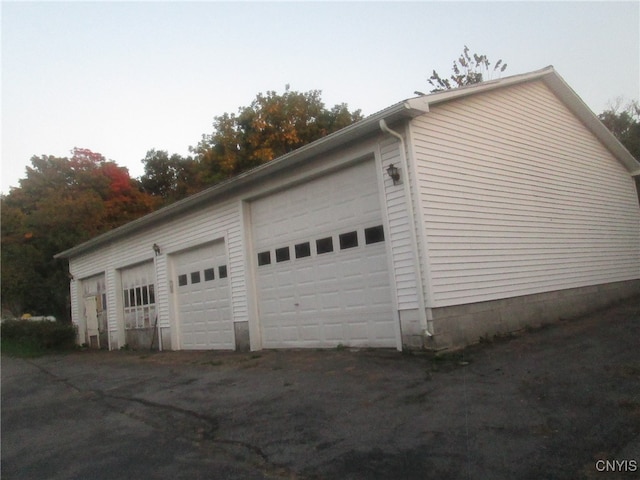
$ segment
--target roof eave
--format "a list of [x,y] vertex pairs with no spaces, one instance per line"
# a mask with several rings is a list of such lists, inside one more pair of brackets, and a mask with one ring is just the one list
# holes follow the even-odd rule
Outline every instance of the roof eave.
[[189,210],[201,204],[223,196],[235,190],[264,178],[312,157],[325,153],[357,139],[373,134],[378,131],[379,121],[383,119],[390,124],[405,119],[410,119],[428,112],[431,106],[487,91],[538,80],[542,80],[612,153],[625,167],[633,177],[640,175],[640,164],[606,127],[574,91],[557,73],[551,65],[537,71],[484,82],[474,85],[412,98],[391,106],[351,125],[267,163],[124,225],[55,255],[54,258],[68,258],[86,252],[141,229],[155,222]]
[[146,226],[189,210],[197,206],[223,196],[244,186],[248,185],[312,157],[325,153],[352,141],[377,132],[379,128],[379,121],[384,118],[389,124],[405,119],[412,118],[428,112],[428,104],[421,96],[398,103],[371,115],[362,120],[260,166],[144,216],[73,247],[53,256],[57,259],[66,259],[85,253],[122,237],[140,230]]
[[436,92],[428,95],[429,104],[433,105],[463,98],[467,96],[475,95],[483,92],[506,87],[532,81],[538,80],[549,74],[556,74],[552,66],[548,66],[536,71],[520,74],[498,79],[490,80],[479,83],[453,89]]

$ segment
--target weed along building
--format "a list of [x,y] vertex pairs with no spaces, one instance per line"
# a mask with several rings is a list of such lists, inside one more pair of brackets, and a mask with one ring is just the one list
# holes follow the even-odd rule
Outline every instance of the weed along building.
[[117,350],[124,345],[168,349],[203,349],[336,347],[450,348],[478,341],[480,337],[583,313],[616,300],[640,293],[640,206],[638,188],[640,165],[611,134],[551,66],[538,71],[406,100],[260,167],[56,255],[69,261],[73,321],[78,326],[79,342]]

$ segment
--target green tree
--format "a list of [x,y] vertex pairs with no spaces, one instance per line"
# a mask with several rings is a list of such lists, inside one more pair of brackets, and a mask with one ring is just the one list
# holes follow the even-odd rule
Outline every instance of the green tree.
[[198,145],[192,149],[199,163],[200,181],[206,185],[218,182],[267,162],[349,125],[362,118],[360,110],[351,112],[346,104],[339,104],[328,110],[321,99],[321,91],[315,90],[304,93],[290,90],[288,85],[282,95],[272,91],[258,94],[249,106],[239,108],[238,114],[226,113],[214,118],[213,131],[210,135],[203,135]]
[[167,204],[187,196],[198,191],[201,187],[198,177],[197,162],[190,157],[185,158],[177,154],[169,155],[167,151],[151,149],[147,153],[143,161],[145,172],[140,178],[140,183],[143,191],[158,198],[162,199],[163,204]]
[[62,318],[67,318],[68,282],[66,261],[53,259],[53,255],[74,245],[152,211],[156,203],[154,199],[141,191],[136,181],[130,178],[127,170],[106,159],[101,155],[86,149],[74,149],[71,158],[48,156],[33,157],[25,178],[20,181],[20,187],[12,189],[9,194],[2,197],[1,214],[2,236],[1,267],[2,282],[1,286],[2,308],[16,315],[21,313],[52,314]]
[[504,72],[508,65],[499,59],[492,68],[491,63],[486,55],[473,53],[471,55],[469,49],[465,44],[462,54],[453,62],[452,73],[449,78],[442,78],[434,69],[431,76],[428,80],[429,84],[435,88],[430,92],[435,92],[475,84],[490,79],[493,74]]
[[627,149],[634,157],[640,161],[640,103],[637,101],[633,101],[627,104],[626,107],[622,107],[622,100],[618,100],[613,106],[601,113],[598,117],[605,125]]
[[33,271],[42,259],[39,251],[33,247],[30,241],[31,236],[26,225],[26,215],[20,208],[7,204],[4,194],[0,199],[2,249],[0,250],[1,260],[1,281],[2,313],[9,312],[16,314],[23,311],[23,292],[28,291],[30,283],[28,272]]

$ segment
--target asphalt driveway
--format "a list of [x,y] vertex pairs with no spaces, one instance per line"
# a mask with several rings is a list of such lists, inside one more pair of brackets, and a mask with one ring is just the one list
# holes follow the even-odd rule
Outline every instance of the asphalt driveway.
[[581,319],[566,321],[512,338],[494,339],[457,353],[440,356],[403,354],[393,351],[265,351],[245,354],[204,352],[81,352],[27,360],[2,357],[2,479],[11,479],[393,479],[603,479],[640,477],[640,297]]

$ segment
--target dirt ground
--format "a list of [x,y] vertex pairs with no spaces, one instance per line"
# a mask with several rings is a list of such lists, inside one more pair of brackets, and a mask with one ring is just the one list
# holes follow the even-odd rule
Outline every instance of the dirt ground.
[[240,354],[209,352],[83,352],[30,359],[2,358],[2,479],[447,479],[599,479],[640,478],[640,297],[588,316],[506,338],[494,339],[458,352],[438,356],[379,350],[265,351]]

